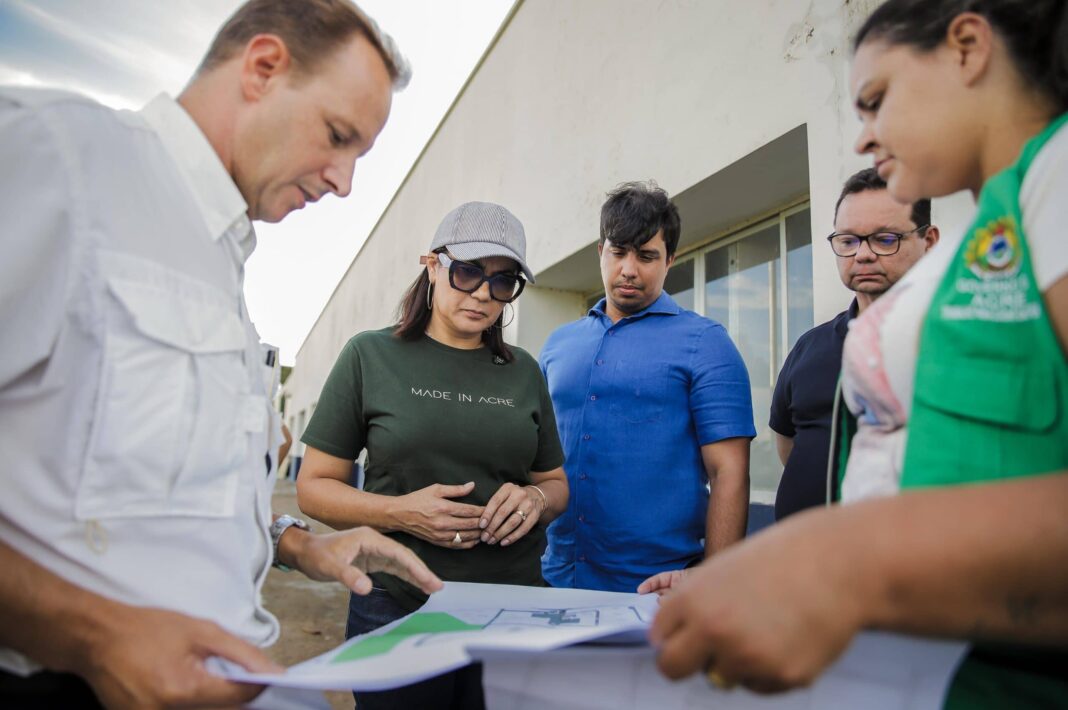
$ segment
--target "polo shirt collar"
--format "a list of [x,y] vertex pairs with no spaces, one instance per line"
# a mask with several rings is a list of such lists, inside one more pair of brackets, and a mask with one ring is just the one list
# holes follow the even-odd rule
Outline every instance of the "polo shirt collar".
[[211,144],[195,122],[177,101],[162,92],[141,110],[140,115],[160,139],[165,151],[174,162],[193,196],[213,240],[219,241],[228,231],[232,233],[244,261],[250,256],[256,245],[255,233],[247,214],[248,206]]
[[[666,291],[662,291],[659,297],[651,304],[646,308],[638,312],[625,317],[620,320],[635,319],[651,314],[678,315],[682,310]],[[603,297],[589,310],[587,315],[608,317],[606,311],[606,297]]]
[[836,318],[835,328],[838,333],[844,337],[848,332],[849,323],[857,317],[859,313],[859,305],[856,298],[854,298],[848,309]]

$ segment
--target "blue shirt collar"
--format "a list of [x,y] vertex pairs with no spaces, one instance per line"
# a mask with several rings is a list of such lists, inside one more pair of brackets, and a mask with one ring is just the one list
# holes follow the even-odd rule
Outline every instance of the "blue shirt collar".
[[[659,297],[651,304],[646,308],[638,312],[625,317],[620,320],[637,319],[652,314],[678,315],[682,310],[666,291],[662,291]],[[602,297],[587,313],[588,316],[601,316],[608,318],[606,311],[606,298]]]

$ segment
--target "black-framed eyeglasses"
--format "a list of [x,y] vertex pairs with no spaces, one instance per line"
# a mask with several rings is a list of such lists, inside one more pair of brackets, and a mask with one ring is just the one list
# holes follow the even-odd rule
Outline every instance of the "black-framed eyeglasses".
[[896,254],[900,248],[901,240],[907,236],[927,229],[930,225],[926,224],[905,232],[882,231],[864,235],[858,235],[850,233],[833,233],[827,237],[832,249],[837,256],[844,257],[854,256],[858,253],[861,242],[867,242],[872,253],[879,256],[890,256]]
[[476,264],[455,259],[444,252],[438,252],[437,257],[440,264],[449,269],[449,281],[452,288],[468,293],[472,293],[478,290],[484,282],[489,284],[489,294],[492,299],[504,303],[509,303],[517,299],[522,292],[526,282],[520,274],[508,272],[502,272],[487,276],[484,270]]

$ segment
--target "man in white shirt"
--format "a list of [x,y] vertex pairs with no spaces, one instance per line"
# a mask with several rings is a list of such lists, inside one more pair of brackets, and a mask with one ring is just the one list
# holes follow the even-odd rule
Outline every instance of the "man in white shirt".
[[272,520],[270,500],[282,435],[264,385],[259,341],[243,299],[244,263],[256,245],[250,219],[273,222],[328,193],[348,195],[356,160],[369,150],[389,115],[392,90],[407,82],[408,68],[389,39],[349,0],[251,0],[223,26],[198,71],[177,101],[161,95],[139,113],[111,111],[79,96],[46,91],[0,88],[0,329],[0,451],[4,451],[0,508],[0,707],[234,705],[252,698],[260,688],[226,682],[206,672],[204,659],[218,655],[255,671],[275,669],[258,648],[277,639],[278,623],[260,604],[260,589],[272,562],[367,593],[372,585],[364,573],[380,570],[404,576],[430,593],[441,583],[410,551],[366,528],[316,537],[287,515]]

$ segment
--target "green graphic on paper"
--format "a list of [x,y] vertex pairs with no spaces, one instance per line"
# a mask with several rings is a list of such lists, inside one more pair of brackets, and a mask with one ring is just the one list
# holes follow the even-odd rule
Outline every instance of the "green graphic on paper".
[[382,634],[368,637],[348,647],[333,658],[332,663],[349,662],[387,653],[406,639],[419,634],[460,632],[481,630],[483,625],[469,624],[450,614],[439,612],[414,613],[398,626]]

